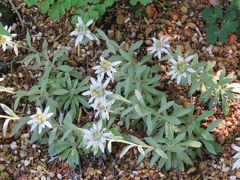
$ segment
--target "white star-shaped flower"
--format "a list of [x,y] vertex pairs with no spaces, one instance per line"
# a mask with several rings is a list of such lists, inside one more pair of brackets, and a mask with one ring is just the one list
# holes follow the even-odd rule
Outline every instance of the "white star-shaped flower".
[[106,138],[112,136],[112,133],[108,132],[106,132],[106,128],[102,128],[102,120],[100,120],[97,124],[93,123],[93,125],[91,129],[89,130],[86,129],[83,131],[84,135],[83,134],[84,141],[86,144],[86,149],[89,149],[91,146],[94,154],[95,156],[98,152],[99,148],[104,153],[105,146],[106,142]]
[[180,84],[182,77],[187,78],[189,85],[191,84],[191,73],[195,73],[196,72],[191,66],[189,63],[193,58],[196,55],[191,55],[185,59],[179,55],[177,61],[172,58],[172,59],[169,60],[171,61],[173,65],[171,67],[172,70],[167,74],[173,77],[170,79],[174,79],[177,78],[177,84]]
[[37,108],[37,113],[29,117],[31,118],[30,122],[29,120],[27,124],[31,124],[31,131],[33,131],[37,126],[39,129],[39,134],[41,134],[42,130],[43,129],[47,126],[48,128],[52,128],[52,126],[48,120],[54,113],[49,113],[49,107],[47,107],[44,111],[43,113],[40,108],[37,107],[36,110]]
[[[235,159],[237,159],[234,163],[232,169],[239,169],[240,167],[240,147],[234,144],[231,145],[232,149],[233,149],[238,152],[236,153],[238,154],[236,154],[232,157]],[[240,140],[239,138],[236,138],[236,140]]]
[[160,37],[160,39],[152,38],[153,42],[153,46],[148,48],[147,50],[150,51],[151,54],[154,54],[154,56],[158,56],[159,60],[161,60],[162,53],[165,52],[163,53],[169,54],[169,53],[167,49],[168,48],[170,48],[169,39],[168,37]]
[[70,33],[70,36],[77,36],[76,40],[75,41],[75,46],[76,48],[78,44],[85,44],[90,40],[94,40],[99,41],[97,37],[92,33],[91,32],[88,28],[93,22],[93,20],[89,20],[86,24],[83,24],[83,21],[81,17],[78,17],[78,24],[77,22],[75,30]]
[[99,116],[102,118],[100,119],[109,120],[110,116],[109,118],[109,113],[112,105],[113,103],[114,102],[106,99],[102,100],[104,101],[98,103],[95,109],[93,104],[90,106],[92,107],[96,110],[98,111],[95,114],[95,118],[97,118]]
[[12,38],[17,36],[17,34],[11,34],[11,25],[8,29],[8,26],[5,26],[4,29],[10,33],[10,36],[0,34],[0,43],[4,52],[7,51],[5,50],[9,48],[11,49],[13,48],[16,55],[18,56],[18,49],[16,44],[14,42],[13,44]]
[[112,94],[112,92],[106,90],[107,85],[108,85],[110,81],[109,77],[103,84],[103,78],[102,76],[98,76],[96,81],[94,78],[89,79],[91,80],[90,90],[83,93],[82,95],[87,96],[91,96],[88,102],[91,103],[93,102],[92,107],[95,109],[97,109],[97,105],[100,103],[104,103],[105,100],[107,96]]
[[115,70],[117,69],[113,68],[122,62],[120,61],[111,62],[107,60],[102,57],[100,57],[100,65],[93,67],[94,70],[96,70],[95,73],[103,77],[104,77],[105,74],[107,74],[109,78],[113,81],[114,81],[114,73],[117,71]]

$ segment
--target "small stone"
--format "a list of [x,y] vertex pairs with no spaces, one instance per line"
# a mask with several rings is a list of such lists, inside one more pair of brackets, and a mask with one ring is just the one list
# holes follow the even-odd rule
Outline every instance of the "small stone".
[[237,171],[236,176],[238,178],[240,178],[240,171]]
[[188,24],[187,22],[187,26],[191,28],[192,29],[196,29],[196,24],[194,23],[189,22]]
[[235,176],[230,176],[229,179],[232,180],[236,180],[238,178]]
[[121,15],[118,15],[116,21],[118,25],[120,25],[124,24],[125,18],[123,14],[119,14]]
[[117,41],[121,41],[122,39],[122,35],[120,31],[118,29],[115,33],[115,37]]
[[27,153],[26,152],[21,150],[19,154],[19,155],[22,159],[26,157],[27,157]]
[[181,22],[184,23],[187,21],[185,20],[189,17],[187,15],[183,15],[181,18]]
[[184,6],[182,6],[181,9],[182,13],[187,14],[188,12],[188,7]]
[[144,42],[148,45],[152,45],[152,41],[151,40],[147,40]]
[[109,38],[113,38],[114,34],[114,31],[112,30],[108,30],[108,34]]
[[228,39],[228,41],[227,45],[230,45],[235,44],[237,40],[237,36],[235,34],[231,34]]
[[14,150],[18,147],[15,141],[11,143],[10,146],[11,149]]
[[132,171],[132,175],[133,174],[137,176],[138,174],[138,172],[136,171]]
[[160,70],[162,73],[166,73],[166,67],[164,65],[160,65]]
[[123,124],[123,121],[118,121],[118,123],[117,123],[120,127],[123,126],[124,122]]
[[57,177],[60,179],[62,179],[62,175],[59,173],[58,172]]
[[154,6],[152,5],[148,5],[145,9],[146,15],[147,13],[148,18],[152,18],[155,14],[157,12]]
[[51,172],[49,172],[49,175],[52,179],[55,175],[55,173]]
[[238,71],[237,74],[237,78],[240,79],[240,71]]
[[196,171],[196,167],[192,166],[194,167],[191,167],[189,170],[188,168],[187,174],[190,174]]
[[184,32],[185,35],[189,37],[192,37],[193,35],[193,33],[189,30],[187,28]]
[[226,167],[222,168],[223,173],[224,172],[226,172],[230,171],[230,167]]
[[24,162],[25,167],[26,165],[27,167],[30,163],[30,161],[26,160]]
[[148,27],[145,31],[145,32],[147,36],[154,30],[150,27]]
[[44,175],[43,177],[42,175],[41,180],[47,180],[47,179]]
[[177,21],[176,25],[177,23],[177,26],[181,27],[182,26],[182,22],[181,21]]

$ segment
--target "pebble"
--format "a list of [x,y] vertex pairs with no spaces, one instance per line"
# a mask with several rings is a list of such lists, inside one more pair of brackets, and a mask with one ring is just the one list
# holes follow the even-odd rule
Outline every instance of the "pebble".
[[183,15],[181,18],[181,22],[184,23],[187,21],[185,20],[189,17],[187,15]]
[[240,71],[238,71],[237,73],[237,77],[240,81]]
[[153,28],[152,27],[148,27],[145,31],[147,37],[153,30]]
[[166,71],[167,71],[165,66],[164,65],[160,65],[160,70],[162,73],[166,73]]
[[236,180],[238,178],[235,176],[230,176],[229,179],[232,180]]
[[230,167],[226,167],[222,168],[223,173],[224,172],[226,172],[230,171]]
[[42,175],[41,180],[47,180],[47,179],[44,175],[43,177]]
[[132,175],[133,174],[137,176],[138,174],[138,172],[136,171],[132,171]]
[[157,12],[155,8],[153,7],[155,6],[149,5],[145,8],[146,15],[147,13],[148,18],[152,18],[155,14]]
[[121,41],[122,39],[122,34],[118,29],[115,33],[115,37],[117,41]]
[[196,29],[196,27],[197,27],[195,23],[190,22],[186,24],[188,25],[187,26],[191,28],[192,29]]
[[52,179],[55,175],[55,173],[51,172],[49,172],[49,175]]
[[19,154],[19,155],[22,159],[26,157],[27,157],[27,153],[26,152],[21,150]]
[[26,165],[27,167],[30,163],[30,161],[26,160],[24,162],[25,167]]
[[177,26],[181,27],[182,26],[182,22],[181,21],[177,21],[176,25],[177,23]]
[[196,171],[196,167],[192,166],[194,167],[191,167],[189,170],[188,168],[187,174],[190,174]]
[[18,149],[16,148],[18,147],[16,142],[15,141],[11,143],[10,146],[12,150]]
[[121,25],[124,24],[125,18],[123,14],[121,14],[117,16],[116,20],[117,24]]
[[188,8],[186,6],[182,6],[181,9],[182,13],[187,14],[188,12]]
[[62,175],[59,173],[58,172],[57,177],[60,179],[62,179]]
[[240,171],[237,171],[236,176],[238,178],[240,178]]

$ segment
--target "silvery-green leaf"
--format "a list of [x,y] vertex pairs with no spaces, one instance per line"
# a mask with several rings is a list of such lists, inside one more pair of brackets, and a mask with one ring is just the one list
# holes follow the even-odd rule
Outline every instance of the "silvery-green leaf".
[[107,147],[109,152],[111,153],[112,151],[112,141],[109,141]]
[[146,154],[145,153],[142,147],[140,146],[137,147],[138,151],[142,154]]
[[4,122],[3,127],[3,136],[6,137],[6,136],[8,125],[10,121],[10,119],[6,119]]
[[129,145],[125,147],[124,148],[120,154],[120,158],[122,158],[129,150],[130,149],[134,146],[133,145]]
[[1,104],[0,102],[0,105],[4,111],[6,113],[12,117],[16,117],[14,118],[18,117],[9,107],[4,104]]

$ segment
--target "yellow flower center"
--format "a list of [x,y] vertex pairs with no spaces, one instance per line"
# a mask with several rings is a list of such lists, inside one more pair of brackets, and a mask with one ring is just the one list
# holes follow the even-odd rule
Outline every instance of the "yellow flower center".
[[103,60],[101,64],[101,66],[100,71],[103,72],[110,68],[111,66],[111,62],[107,61],[108,60]]
[[83,25],[78,25],[77,28],[77,32],[82,33],[84,33],[86,31],[86,27]]
[[45,115],[41,113],[36,113],[35,116],[35,122],[39,124],[40,124],[46,121],[47,119]]
[[102,131],[97,131],[93,133],[93,139],[94,141],[98,141],[100,138],[102,134]]
[[104,96],[104,89],[101,85],[100,87],[94,88],[93,88],[90,90],[92,95],[96,97],[100,97]]
[[160,40],[157,40],[155,43],[156,48],[160,48],[158,49],[162,48],[162,44]]
[[178,61],[175,65],[177,73],[181,73],[186,72],[187,66],[185,61]]
[[4,35],[0,35],[0,43],[2,43],[6,42],[7,37]]
[[105,105],[104,107],[103,103],[99,102],[101,103],[98,103],[97,108],[100,110],[104,110],[105,109]]

